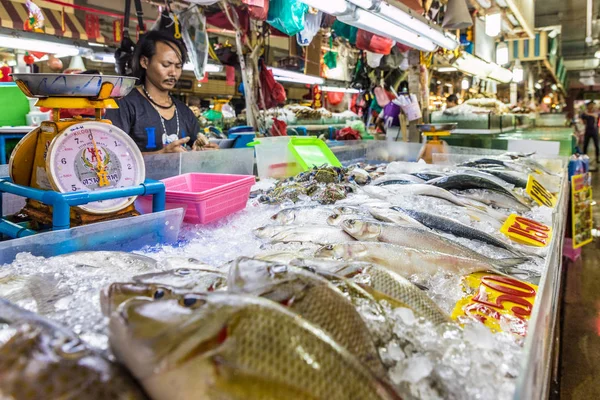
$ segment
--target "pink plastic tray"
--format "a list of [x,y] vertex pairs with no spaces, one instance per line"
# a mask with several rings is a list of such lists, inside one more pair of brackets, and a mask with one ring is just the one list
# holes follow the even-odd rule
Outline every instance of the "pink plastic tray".
[[[255,182],[255,176],[218,174],[189,173],[162,180],[166,187],[166,209],[181,207],[186,208],[184,222],[204,224],[212,222],[245,208],[248,200],[250,191]],[[151,198],[146,196],[138,199],[137,203],[143,213],[151,209]]]

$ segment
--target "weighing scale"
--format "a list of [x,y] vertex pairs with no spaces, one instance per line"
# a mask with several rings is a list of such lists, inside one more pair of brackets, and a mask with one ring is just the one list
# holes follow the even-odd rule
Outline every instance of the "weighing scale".
[[424,143],[420,151],[418,159],[422,159],[427,163],[432,163],[434,153],[445,153],[448,145],[445,141],[439,139],[440,136],[450,136],[452,131],[457,128],[457,123],[451,123],[447,124],[421,124],[417,125],[417,129],[420,131],[424,138]]
[[[164,209],[164,183],[145,180],[145,166],[141,152],[129,135],[101,117],[104,108],[119,108],[114,99],[127,95],[134,87],[136,78],[116,76],[51,74],[12,74],[13,79],[27,97],[38,98],[36,106],[51,108],[53,117],[51,121],[45,121],[26,135],[17,145],[12,154],[9,164],[10,179],[0,179],[0,195],[5,192],[27,197],[26,206],[12,222],[4,218],[0,221],[0,233],[14,237],[31,234],[50,226],[56,230],[92,223],[139,215],[133,204],[138,195],[153,194],[153,211]],[[95,109],[95,118],[76,117],[69,119],[60,119],[61,109]]]

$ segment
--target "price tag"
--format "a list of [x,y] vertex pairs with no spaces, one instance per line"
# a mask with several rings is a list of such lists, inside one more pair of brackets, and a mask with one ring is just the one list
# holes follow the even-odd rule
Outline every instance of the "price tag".
[[530,245],[540,247],[545,247],[550,243],[552,236],[552,228],[533,220],[522,217],[516,214],[511,214],[507,219],[501,228],[500,231],[511,239],[522,244]]
[[544,188],[542,184],[535,179],[531,174],[529,176],[526,188],[526,192],[541,206],[546,206],[552,208],[556,205],[556,197],[546,189]]
[[571,177],[571,183],[572,231],[572,246],[574,249],[579,248],[593,241],[592,228],[593,230],[592,204],[593,200],[592,195],[592,188],[590,184],[591,180],[589,174],[576,175]]
[[462,318],[472,318],[481,322],[493,331],[505,331],[523,336],[527,333],[528,321],[532,312],[534,303],[538,288],[537,286],[514,278],[482,272],[467,275],[463,282],[465,289],[473,294],[461,299],[456,305],[451,317],[455,320]]

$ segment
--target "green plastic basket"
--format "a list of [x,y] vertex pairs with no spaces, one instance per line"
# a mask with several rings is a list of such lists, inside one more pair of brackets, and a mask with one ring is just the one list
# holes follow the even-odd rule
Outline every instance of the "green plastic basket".
[[342,167],[342,165],[326,143],[316,137],[312,138],[297,138],[293,137],[288,144],[289,150],[303,170],[306,171],[316,166],[328,165],[338,167]]

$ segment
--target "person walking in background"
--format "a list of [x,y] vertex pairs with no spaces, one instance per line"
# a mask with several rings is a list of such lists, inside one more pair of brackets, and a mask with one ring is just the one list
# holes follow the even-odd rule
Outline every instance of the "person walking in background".
[[584,154],[587,154],[588,147],[590,140],[593,140],[595,149],[595,158],[592,165],[594,166],[589,169],[595,171],[597,167],[600,156],[599,142],[598,125],[598,113],[595,105],[593,101],[589,101],[586,105],[586,111],[582,113],[580,117],[584,123],[585,127],[583,151]]

